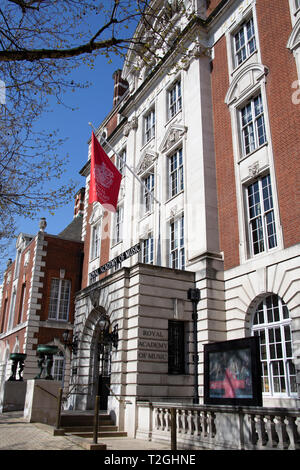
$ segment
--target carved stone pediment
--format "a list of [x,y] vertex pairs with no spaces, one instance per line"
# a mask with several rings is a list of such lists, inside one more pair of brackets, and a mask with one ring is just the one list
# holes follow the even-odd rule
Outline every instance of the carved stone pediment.
[[177,124],[172,124],[167,130],[165,135],[159,148],[160,152],[165,152],[172,148],[175,144],[176,145],[187,131],[187,127]]
[[96,223],[101,219],[103,215],[103,211],[101,205],[97,203],[98,204],[94,204],[93,208],[92,213],[89,220],[89,224],[91,224],[91,225]]
[[268,73],[268,68],[262,64],[258,63],[253,63],[241,69],[241,70],[235,77],[232,81],[226,95],[225,99],[225,103],[229,106],[250,93],[260,81],[265,81]]
[[157,153],[150,150],[146,150],[142,155],[136,169],[136,174],[140,175],[144,173],[149,169],[151,168],[157,157]]

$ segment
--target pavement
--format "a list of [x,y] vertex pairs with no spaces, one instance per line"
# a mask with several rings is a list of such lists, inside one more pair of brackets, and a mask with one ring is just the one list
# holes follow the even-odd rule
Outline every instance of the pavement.
[[[82,451],[87,450],[85,446],[87,439],[69,435],[59,436],[53,436],[54,427],[43,423],[28,423],[23,417],[23,412],[16,412],[10,412],[0,413],[0,450],[5,450],[9,451],[16,450],[27,450],[31,451],[38,450],[56,451],[60,450],[67,451],[71,450],[76,451]],[[155,450],[159,451],[170,450],[169,444],[162,444],[140,439],[132,439],[125,436],[120,438],[98,438],[98,444],[106,444],[106,451],[126,451],[131,450],[142,451]]]

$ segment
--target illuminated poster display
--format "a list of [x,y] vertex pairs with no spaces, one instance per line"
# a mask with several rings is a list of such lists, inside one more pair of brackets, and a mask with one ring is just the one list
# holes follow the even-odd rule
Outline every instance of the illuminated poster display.
[[261,370],[259,356],[259,337],[250,337],[236,340],[208,344],[204,346],[204,402],[207,404],[220,404],[254,406],[261,406],[262,402],[261,379]]

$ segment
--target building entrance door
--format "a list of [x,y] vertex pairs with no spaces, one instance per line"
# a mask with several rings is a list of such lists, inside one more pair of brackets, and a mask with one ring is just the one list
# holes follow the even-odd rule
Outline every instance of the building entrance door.
[[110,394],[110,387],[111,365],[111,350],[110,345],[102,344],[104,343],[99,343],[99,367],[98,388],[97,393],[100,397],[100,403],[99,405],[101,410],[107,410],[108,401],[108,397]]

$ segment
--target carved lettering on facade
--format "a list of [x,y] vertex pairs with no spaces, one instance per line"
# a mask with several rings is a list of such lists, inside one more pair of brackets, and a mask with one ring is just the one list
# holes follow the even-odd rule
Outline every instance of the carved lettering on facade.
[[147,328],[141,328],[139,336],[138,345],[138,359],[141,360],[156,361],[160,361],[167,362],[168,358],[168,352],[167,331],[163,330]]

